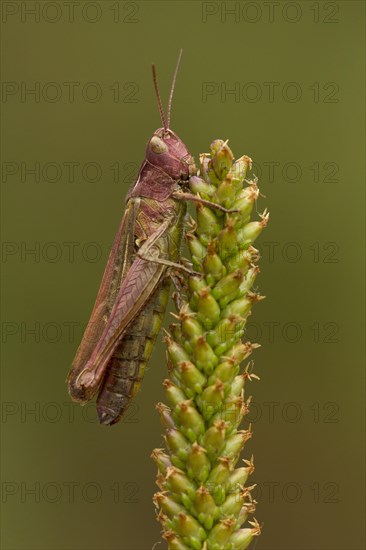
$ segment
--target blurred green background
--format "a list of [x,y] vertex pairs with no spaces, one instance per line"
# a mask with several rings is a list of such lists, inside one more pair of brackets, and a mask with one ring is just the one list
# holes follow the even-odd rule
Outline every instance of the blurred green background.
[[149,456],[153,448],[162,446],[162,432],[155,406],[163,398],[162,383],[166,373],[164,348],[159,338],[139,396],[125,421],[110,429],[97,425],[93,405],[83,409],[69,400],[64,381],[91,310],[111,244],[123,212],[124,196],[143,157],[147,139],[160,124],[151,78],[151,63],[156,62],[161,91],[165,102],[179,48],[185,49],[173,103],[172,126],[196,157],[216,138],[228,138],[236,158],[245,153],[254,159],[262,194],[257,211],[269,207],[271,220],[259,243],[262,252],[260,290],[268,298],[254,309],[247,335],[263,344],[255,354],[256,370],[262,381],[251,385],[253,436],[246,449],[246,456],[255,455],[258,506],[256,516],[264,525],[256,550],[359,550],[364,548],[363,417],[363,328],[364,78],[364,2],[242,2],[152,1],[124,2],[102,0],[94,2],[2,2],[2,269],[6,288],[2,294],[2,544],[3,550],[149,550],[161,538],[151,499],[155,488],[155,467]]

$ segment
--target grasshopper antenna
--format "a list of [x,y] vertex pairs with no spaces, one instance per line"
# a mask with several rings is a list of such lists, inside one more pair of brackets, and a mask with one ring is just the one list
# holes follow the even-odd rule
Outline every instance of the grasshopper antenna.
[[174,74],[170,92],[167,111],[167,127],[170,128],[170,122],[171,108],[173,95],[177,76],[178,71],[182,55],[183,50],[181,48],[180,50]]
[[157,100],[160,113],[161,121],[165,130],[167,130],[167,126],[164,112],[158,86],[156,71],[155,64],[152,64],[152,70],[154,86]]

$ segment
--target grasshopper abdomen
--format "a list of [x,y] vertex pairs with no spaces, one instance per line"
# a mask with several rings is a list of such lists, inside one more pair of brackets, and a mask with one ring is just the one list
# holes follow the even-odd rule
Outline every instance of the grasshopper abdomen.
[[131,323],[111,358],[97,399],[97,411],[100,424],[114,424],[121,418],[130,404],[131,400],[139,390],[146,366],[152,351],[163,320],[168,300],[170,284],[166,278],[159,286],[135,320]]

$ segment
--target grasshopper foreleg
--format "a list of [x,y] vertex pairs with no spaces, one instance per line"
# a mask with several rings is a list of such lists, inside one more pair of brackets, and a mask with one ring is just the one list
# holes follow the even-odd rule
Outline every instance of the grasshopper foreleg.
[[163,265],[184,271],[187,273],[191,274],[195,273],[193,271],[180,264],[164,259],[154,255],[149,255],[149,254],[145,252],[145,253],[138,252],[137,255],[144,260]]
[[200,273],[196,272],[189,268],[181,264],[174,262],[168,260],[160,257],[152,252],[145,249],[146,250],[139,250],[136,255],[147,261],[167,266],[168,267],[183,271],[191,275],[201,275]]
[[195,202],[200,203],[228,214],[240,211],[236,209],[227,209],[220,205],[210,201],[203,199],[196,195],[190,193],[182,192],[176,192],[172,194],[172,197],[178,200],[189,200]]
[[[191,275],[196,274],[200,274],[194,271],[190,268],[182,264],[168,260],[159,256],[159,249],[156,245],[156,238],[154,239],[147,239],[141,247],[137,252],[136,255],[145,260],[159,264],[185,272]],[[165,221],[159,230],[159,234],[162,235],[169,224],[170,220]]]

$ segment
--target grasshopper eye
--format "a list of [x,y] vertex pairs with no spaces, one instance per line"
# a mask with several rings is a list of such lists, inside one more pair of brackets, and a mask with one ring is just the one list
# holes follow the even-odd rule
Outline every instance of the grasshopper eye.
[[164,141],[159,138],[160,137],[154,136],[153,136],[150,141],[150,146],[153,152],[158,154],[167,152],[168,148]]

